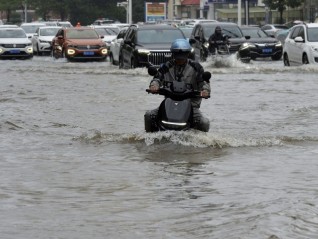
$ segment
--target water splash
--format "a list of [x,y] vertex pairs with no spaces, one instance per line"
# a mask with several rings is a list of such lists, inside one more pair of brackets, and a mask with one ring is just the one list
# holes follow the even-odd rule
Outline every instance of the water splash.
[[153,133],[137,132],[135,133],[119,134],[102,133],[101,131],[92,131],[88,133],[85,133],[78,137],[73,138],[73,140],[89,144],[101,144],[111,142],[134,144],[135,143],[142,143],[148,146],[155,145],[168,144],[199,148],[226,148],[230,147],[234,148],[243,147],[258,147],[281,146],[287,144],[301,143],[311,141],[318,141],[318,138],[306,136],[299,137],[295,136],[264,136],[238,135],[225,135],[213,132],[206,133],[194,130],[187,131],[166,131]]

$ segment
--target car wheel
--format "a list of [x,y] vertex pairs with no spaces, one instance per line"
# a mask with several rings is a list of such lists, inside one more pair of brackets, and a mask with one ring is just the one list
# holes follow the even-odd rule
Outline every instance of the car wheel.
[[303,64],[309,64],[309,62],[307,54],[305,54],[307,53],[303,54],[303,56],[302,60]]
[[241,58],[241,62],[244,63],[248,63],[246,64],[250,63],[251,59],[252,58]]
[[285,53],[283,59],[284,65],[286,66],[290,66],[289,58],[288,57],[287,53]]
[[42,55],[39,49],[39,46],[37,44],[37,54],[38,56]]
[[135,58],[132,58],[131,61],[131,69],[137,68],[138,66],[137,62],[136,62]]
[[112,65],[116,65],[112,54],[111,52],[109,55],[110,63],[111,61]]
[[119,56],[119,68],[122,69],[124,68],[124,65],[122,56]]

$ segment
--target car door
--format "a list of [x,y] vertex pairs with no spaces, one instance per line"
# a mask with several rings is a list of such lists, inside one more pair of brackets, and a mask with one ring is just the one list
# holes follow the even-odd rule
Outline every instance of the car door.
[[120,56],[122,59],[122,63],[126,66],[130,67],[131,54],[132,54],[134,44],[133,40],[135,35],[136,27],[130,27],[126,34],[124,39],[123,40],[121,45]]
[[[296,42],[295,40],[295,60],[297,63],[298,64],[303,64],[303,58],[304,46],[304,42]],[[299,33],[298,31],[297,37],[301,37],[304,41],[305,40],[304,27],[302,26],[298,27],[300,28]]]
[[294,63],[298,63],[299,65],[299,57],[297,56],[299,53],[299,43],[297,43],[296,44],[295,39],[298,35],[301,29],[301,26],[297,26],[299,27],[295,27],[291,33],[289,39],[288,37],[287,42],[285,41],[288,56],[290,62]]
[[111,48],[110,49],[112,53],[113,58],[117,63],[119,60],[119,55],[120,45],[124,37],[126,32],[127,32],[127,29],[122,29],[118,34],[116,38],[116,39],[113,40],[111,44]]
[[202,47],[202,45],[200,39],[200,31],[201,27],[200,25],[196,25],[193,30],[193,32],[191,38],[191,44],[194,50],[195,58],[196,61],[199,61],[200,59],[200,54]]

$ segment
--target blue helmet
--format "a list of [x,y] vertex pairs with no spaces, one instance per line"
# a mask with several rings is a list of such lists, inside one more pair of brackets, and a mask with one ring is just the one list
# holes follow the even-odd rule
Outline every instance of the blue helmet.
[[190,53],[191,51],[191,47],[188,41],[189,40],[183,39],[176,39],[172,44],[170,50],[173,53]]

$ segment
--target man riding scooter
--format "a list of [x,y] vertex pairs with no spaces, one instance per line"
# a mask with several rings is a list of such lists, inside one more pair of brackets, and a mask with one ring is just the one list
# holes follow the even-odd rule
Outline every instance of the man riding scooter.
[[[205,132],[209,132],[209,126],[210,124],[208,119],[202,115],[199,109],[201,104],[202,98],[208,98],[210,95],[210,85],[209,80],[204,80],[205,77],[203,77],[204,70],[201,64],[192,60],[188,58],[191,51],[191,47],[188,41],[184,39],[176,39],[172,44],[170,49],[172,54],[172,60],[171,60],[160,66],[157,73],[151,81],[149,87],[149,92],[154,93],[158,92],[160,87],[167,82],[177,81],[179,82],[183,81],[188,84],[192,86],[193,90],[200,91],[201,97],[191,98],[191,104],[193,108],[193,119],[194,129],[200,130]],[[157,117],[159,108],[146,112],[145,116],[145,128],[146,132],[153,132],[158,130],[154,128],[152,120]]]

